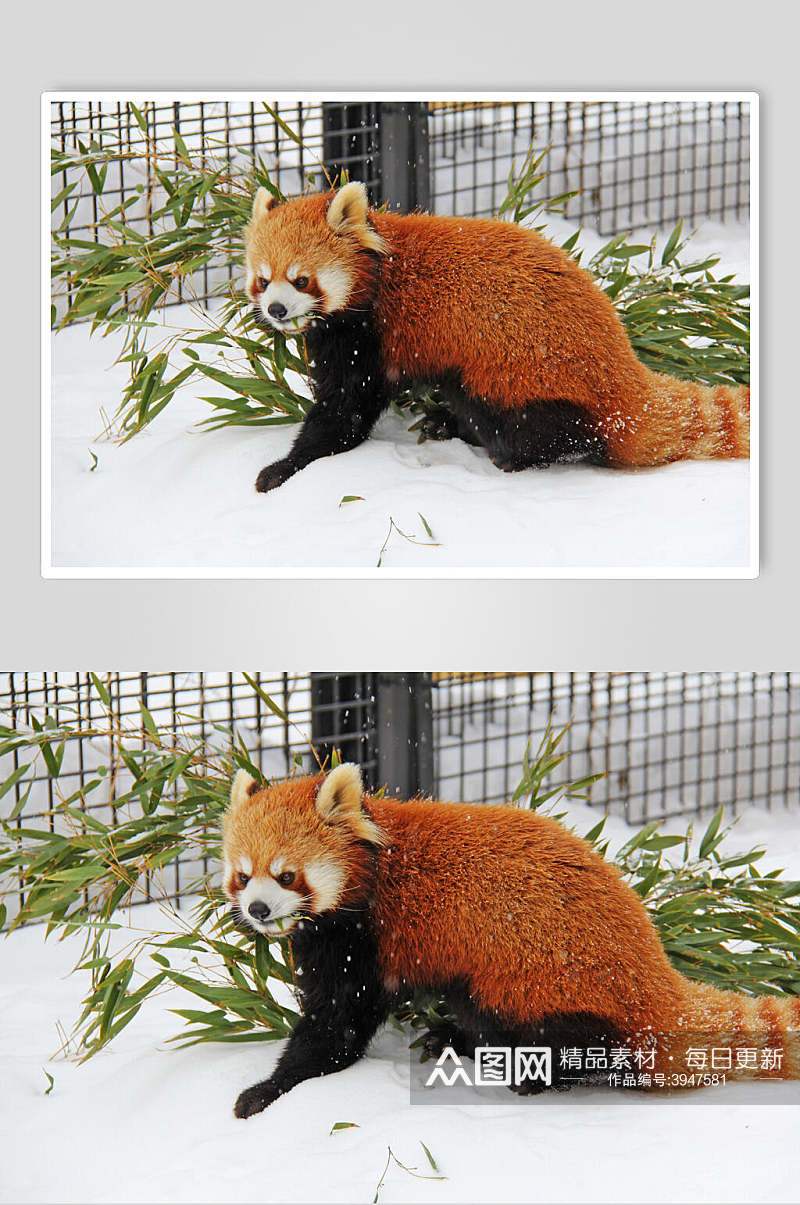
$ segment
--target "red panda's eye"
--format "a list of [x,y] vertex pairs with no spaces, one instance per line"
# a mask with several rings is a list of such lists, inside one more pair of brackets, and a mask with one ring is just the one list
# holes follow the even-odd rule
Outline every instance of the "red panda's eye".
[[242,872],[239,872],[236,877],[236,884],[238,889],[241,890],[245,888],[249,881],[250,877],[246,874]]
[[262,276],[257,278],[256,285],[260,291],[266,291],[269,283],[267,279]]
[[295,876],[294,872],[287,872],[282,873],[278,876],[277,881],[281,886],[288,887],[294,882]]
[[299,276],[295,279],[294,284],[295,288],[300,290],[304,289],[308,286],[309,282],[309,278],[305,276]]

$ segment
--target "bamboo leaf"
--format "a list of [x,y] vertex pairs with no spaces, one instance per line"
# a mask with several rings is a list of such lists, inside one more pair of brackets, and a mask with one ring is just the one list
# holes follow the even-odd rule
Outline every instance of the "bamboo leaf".
[[[32,761],[17,767],[0,785],[0,798],[6,795],[23,778],[32,765]],[[15,818],[15,812],[12,812],[10,818]]]
[[254,677],[245,672],[243,675],[245,679],[261,700],[273,714],[284,721],[289,720],[286,714],[263,689]]
[[429,1164],[434,1171],[439,1172],[439,1168],[426,1144],[420,1140],[420,1144],[422,1147],[428,1160]]
[[715,847],[717,843],[716,837],[721,823],[723,812],[722,804],[714,814],[700,843],[699,850],[699,857],[702,861]]

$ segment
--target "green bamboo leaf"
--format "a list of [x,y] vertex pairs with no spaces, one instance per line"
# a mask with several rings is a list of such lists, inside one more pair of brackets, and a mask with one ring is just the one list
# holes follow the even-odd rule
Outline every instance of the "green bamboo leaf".
[[628,259],[639,255],[648,251],[650,246],[643,244],[623,244],[617,246],[607,253],[610,257],[616,259]]
[[673,847],[684,842],[684,837],[676,835],[674,836],[660,836],[652,837],[643,842],[640,847],[647,850],[661,850],[667,848]]
[[255,692],[270,711],[283,721],[287,721],[288,718],[284,710],[280,708],[264,690],[253,676],[245,672],[243,676],[250,686]]
[[681,237],[683,226],[682,219],[674,228],[664,248],[661,259],[661,264],[665,266],[672,262],[675,257]]
[[[0,784],[0,798],[6,795],[25,775],[33,763],[29,762],[19,766]],[[15,818],[13,811],[10,818]]]
[[664,876],[665,872],[661,869],[660,865],[654,865],[644,877],[633,884],[634,889],[642,898],[646,898],[652,889]]
[[698,856],[702,860],[713,850],[718,842],[717,836],[722,819],[723,811],[723,806],[721,805],[715,812],[710,822],[700,843]]
[[292,141],[299,145],[301,142],[299,135],[283,120],[277,110],[265,102],[262,102],[264,108],[271,118],[284,134]]
[[94,687],[97,693],[106,707],[110,707],[110,696],[108,690],[95,673],[91,673],[90,676]]
[[128,106],[132,112],[137,123],[144,134],[148,135],[148,125],[146,119],[139,109],[132,102],[128,102]]
[[159,735],[157,727],[151,714],[143,702],[140,701],[139,706],[140,712],[144,726],[151,736],[157,739]]
[[426,1144],[420,1140],[420,1144],[422,1147],[428,1160],[429,1164],[434,1171],[439,1172],[439,1168]]
[[77,187],[77,181],[68,184],[57,193],[51,200],[51,213],[55,211],[74,191]]
[[262,979],[266,981],[269,977],[271,972],[271,963],[267,941],[263,938],[257,935],[255,949],[255,963],[257,972]]
[[585,834],[584,839],[590,843],[594,842],[604,829],[607,817],[605,816]]

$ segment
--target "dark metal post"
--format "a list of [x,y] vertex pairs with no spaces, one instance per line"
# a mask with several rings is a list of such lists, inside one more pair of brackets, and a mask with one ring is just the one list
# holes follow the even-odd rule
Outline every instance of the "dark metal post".
[[427,209],[430,202],[428,123],[427,105],[422,102],[403,103],[382,101],[378,107],[380,135],[380,191],[389,208],[407,212],[416,208]]
[[367,186],[372,204],[387,202],[390,209],[407,212],[416,208],[426,209],[430,202],[430,193],[427,107],[425,103],[380,102],[376,103],[328,103],[323,105],[323,160],[330,179],[336,182],[344,168],[352,179],[361,179]]
[[373,103],[333,103],[323,103],[323,162],[332,182],[337,183],[342,171],[346,171],[352,180],[359,180],[366,184],[372,202],[376,201],[380,174],[380,154],[377,130],[377,115],[380,105]]
[[431,675],[427,673],[410,674],[377,674],[377,779],[379,784],[386,784],[388,793],[406,798],[418,794],[430,793],[433,786],[433,747]]
[[[329,762],[333,749],[337,750],[342,760],[356,763],[362,767],[365,783],[371,789],[378,785],[375,769],[376,695],[376,674],[363,674],[311,673],[312,742],[317,755],[322,763]],[[308,767],[313,772],[317,766],[313,760]]]

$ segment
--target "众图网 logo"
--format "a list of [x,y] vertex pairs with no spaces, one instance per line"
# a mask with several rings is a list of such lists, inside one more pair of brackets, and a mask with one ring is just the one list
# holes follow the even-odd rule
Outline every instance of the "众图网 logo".
[[448,1087],[458,1084],[469,1086],[520,1086],[527,1083],[539,1083],[543,1086],[550,1086],[552,1081],[552,1056],[550,1047],[476,1047],[474,1054],[474,1074],[472,1079],[453,1047],[446,1046],[437,1060],[435,1066],[425,1082],[425,1087],[431,1087],[438,1082]]

